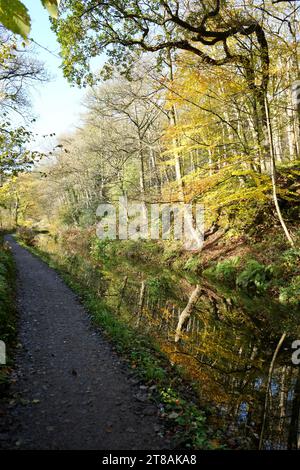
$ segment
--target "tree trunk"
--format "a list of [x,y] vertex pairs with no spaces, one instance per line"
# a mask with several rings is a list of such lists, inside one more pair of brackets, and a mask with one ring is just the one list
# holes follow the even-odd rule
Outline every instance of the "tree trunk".
[[198,300],[201,293],[201,289],[199,284],[198,284],[192,293],[184,310],[180,313],[175,335],[175,343],[178,343],[180,340],[182,332],[183,329],[189,319],[192,312]]
[[269,370],[267,384],[266,388],[265,399],[263,415],[262,425],[261,430],[259,444],[259,450],[261,450],[263,445],[265,427],[268,408],[269,398],[270,387],[274,368],[276,359],[280,349],[284,341],[286,336],[286,332],[284,332],[281,337],[274,352],[270,365]]
[[286,237],[291,246],[294,247],[294,242],[290,234],[282,216],[278,201],[276,183],[276,167],[274,147],[274,143],[273,139],[272,128],[270,119],[269,108],[267,98],[265,98],[265,102],[266,118],[268,135],[270,147],[270,155],[271,159],[270,164],[271,177],[272,183],[273,199],[278,217]]
[[138,327],[140,323],[142,317],[144,305],[145,297],[145,283],[146,282],[142,281],[141,286],[139,300],[137,314],[137,319],[136,326]]

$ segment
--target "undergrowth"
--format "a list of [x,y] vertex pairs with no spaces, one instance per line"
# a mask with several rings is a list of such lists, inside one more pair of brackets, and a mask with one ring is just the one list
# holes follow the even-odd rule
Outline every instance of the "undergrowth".
[[251,296],[256,296],[268,294],[274,299],[283,304],[288,304],[296,306],[300,304],[300,250],[296,248],[286,248],[281,251],[273,249],[272,257],[264,254],[264,252],[260,250],[243,258],[239,257],[233,257],[211,264],[211,266],[202,272],[206,277],[221,283],[225,286],[236,289]]
[[14,294],[15,288],[15,268],[13,258],[9,248],[7,244],[3,242],[2,236],[0,234],[0,340],[4,342],[6,347],[6,364],[0,364],[0,394],[7,383],[8,375],[12,361],[12,351],[16,337],[16,320]]

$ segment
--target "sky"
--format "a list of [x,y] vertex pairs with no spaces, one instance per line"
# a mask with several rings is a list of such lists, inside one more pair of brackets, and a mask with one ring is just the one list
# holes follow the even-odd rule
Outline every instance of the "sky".
[[[30,91],[33,113],[36,118],[36,122],[33,127],[33,132],[39,134],[35,147],[41,150],[48,150],[57,142],[52,138],[44,138],[40,137],[54,132],[57,136],[73,130],[80,125],[80,115],[83,110],[81,103],[86,91],[77,87],[72,87],[63,76],[62,70],[60,69],[61,59],[54,56],[40,47],[36,46],[37,58],[43,62],[46,70],[50,76],[50,82],[36,85],[35,89]],[[32,23],[32,27],[30,35],[35,41],[55,54],[59,55],[59,46],[56,40],[55,33],[51,31],[49,17],[47,11],[43,8],[40,0],[23,0],[29,11]]]

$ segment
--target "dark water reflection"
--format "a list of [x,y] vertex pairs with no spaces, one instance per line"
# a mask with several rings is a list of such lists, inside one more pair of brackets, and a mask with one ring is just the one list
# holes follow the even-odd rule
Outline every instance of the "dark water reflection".
[[[210,424],[225,428],[228,438],[239,447],[258,448],[264,411],[266,415],[263,448],[281,449],[295,446],[298,438],[299,399],[299,366],[293,365],[291,344],[295,339],[300,338],[298,309],[286,309],[281,304],[273,303],[267,298],[247,296],[212,284],[204,279],[187,278],[172,272],[126,264],[105,272],[107,287],[105,294],[107,302],[116,312],[133,325],[155,337],[172,362],[182,367],[185,374],[196,384],[200,401],[212,409]],[[269,369],[275,349],[284,330],[288,333],[277,357],[270,384],[266,409],[264,410]]]

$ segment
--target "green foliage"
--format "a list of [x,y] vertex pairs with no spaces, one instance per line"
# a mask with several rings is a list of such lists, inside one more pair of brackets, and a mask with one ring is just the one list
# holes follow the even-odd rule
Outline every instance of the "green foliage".
[[127,259],[130,261],[141,262],[145,262],[157,257],[159,254],[160,249],[159,245],[147,240],[131,240],[123,241],[106,239],[102,240],[95,236],[92,238],[90,250],[91,258],[95,261],[106,267],[117,265],[119,258]]
[[300,305],[300,275],[298,275],[293,278],[290,285],[289,286],[280,288],[280,290],[279,299],[281,303],[295,306]]
[[[29,35],[31,27],[31,19],[26,6],[19,0],[0,0],[0,22],[5,28],[14,33],[20,35],[25,39],[27,39]],[[42,3],[52,17],[57,18],[58,7],[61,0],[41,0]]]
[[163,299],[167,299],[172,293],[172,288],[170,284],[169,279],[166,275],[162,274],[160,276],[152,277],[148,277],[146,284],[148,290],[149,296],[151,300]]
[[[28,144],[33,140],[33,133],[24,126],[13,127],[6,113],[3,113],[2,120],[0,117],[0,201],[3,190],[4,194],[9,187],[9,182],[14,180],[12,179],[19,174],[29,170],[35,162],[36,162],[44,155],[40,152],[28,149]],[[7,189],[4,186],[7,181],[8,183]],[[24,70],[20,73],[25,73]],[[22,86],[21,82],[19,86]]]
[[31,151],[26,148],[27,145],[31,140],[33,136],[32,132],[22,126],[13,129],[5,113],[2,122],[0,122],[0,174],[10,176],[12,176],[29,169],[29,168],[41,155],[41,153],[35,151]]
[[0,249],[0,337],[3,341],[7,341],[12,338],[15,330],[12,319],[12,284],[11,286],[14,271],[13,264],[9,250],[1,244]]
[[294,273],[299,271],[300,269],[300,249],[296,248],[291,248],[283,252],[279,259],[285,270],[287,270],[290,272]]
[[201,266],[201,261],[198,255],[196,256],[190,256],[184,265],[183,269],[190,272],[194,273],[198,273],[197,272]]
[[177,242],[167,242],[164,244],[163,261],[166,262],[168,264],[173,264],[176,260],[178,258],[179,252],[179,248],[181,245]]
[[96,261],[104,266],[108,266],[111,265],[117,261],[117,254],[116,256],[117,245],[114,241],[108,240],[102,240],[97,237],[93,237],[91,242],[90,253],[92,260]]
[[222,282],[231,287],[234,287],[236,281],[236,277],[238,272],[238,268],[240,261],[240,257],[233,257],[217,263],[216,266],[209,268],[204,271],[204,274],[217,280],[218,281]]
[[23,3],[19,0],[0,0],[0,21],[3,25],[6,28],[14,33],[21,35],[24,39],[28,37],[29,31],[30,33],[31,21],[30,16],[27,9]]
[[58,16],[58,9],[60,2],[60,0],[41,0],[42,3],[44,7],[45,8],[47,9],[50,16],[54,18],[57,18]]
[[138,347],[138,348],[130,350],[130,357],[134,365],[139,364],[140,371],[141,375],[145,381],[150,382],[163,383],[166,378],[166,372],[161,366],[159,361],[155,358],[153,356],[148,349],[146,344],[144,344],[143,348]]
[[[209,278],[231,288],[237,288],[244,291],[252,296],[256,294],[262,294],[267,292],[270,297],[284,304],[296,305],[298,301],[298,280],[300,273],[300,252],[299,248],[290,248],[282,251],[282,247],[286,247],[285,241],[280,233],[276,234],[273,233],[264,237],[263,242],[255,244],[255,251],[250,258],[248,253],[245,260],[239,257],[231,258],[215,263],[203,271],[204,276]],[[259,257],[259,260],[252,258],[253,255]]]
[[241,289],[250,293],[261,293],[265,292],[267,288],[272,277],[272,269],[270,266],[266,266],[253,259],[247,261],[242,272],[238,276],[236,280],[236,285]]
[[219,262],[213,266],[203,271],[204,275],[232,288],[236,287],[250,294],[261,294],[265,292],[270,285],[270,282],[276,274],[277,270],[275,266],[266,266],[253,259],[247,260],[242,268],[241,263],[240,257],[233,257]]
[[167,416],[179,426],[180,430],[180,437],[181,443],[190,448],[195,449],[206,449],[210,447],[207,437],[206,419],[203,413],[191,403],[181,398],[176,391],[171,388],[160,390],[161,400],[165,405]]
[[[6,343],[8,363],[11,361],[11,350],[16,338],[16,327],[15,304],[14,298],[15,278],[15,268],[12,256],[10,250],[6,244],[4,244],[0,235],[0,339]],[[3,365],[0,369],[0,385],[6,383],[7,379],[7,369]]]

